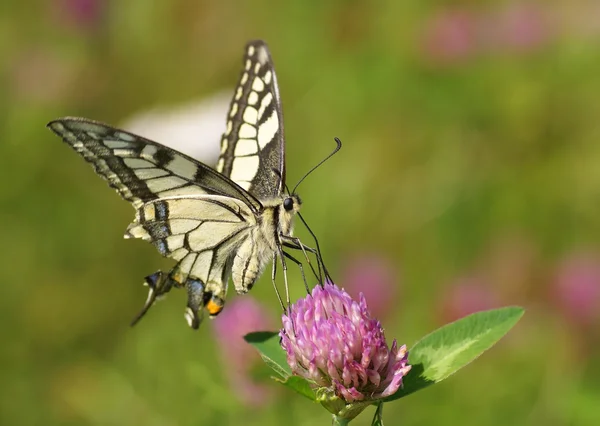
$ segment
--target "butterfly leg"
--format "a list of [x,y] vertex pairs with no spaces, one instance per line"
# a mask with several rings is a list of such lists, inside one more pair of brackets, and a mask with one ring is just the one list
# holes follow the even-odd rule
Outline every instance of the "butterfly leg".
[[[283,245],[287,247],[302,251],[315,277],[322,286],[323,282],[323,276],[325,276],[325,279],[332,283],[334,283],[322,259],[322,257],[319,251],[312,248],[303,244],[297,237],[293,237],[281,235],[283,241]],[[309,252],[315,255],[317,259],[318,271],[318,275],[308,257],[307,252]]]
[[317,261],[318,257],[316,250],[304,245],[299,238],[295,237],[287,236],[282,234],[280,237],[284,243],[284,246],[298,250],[301,250],[310,268],[318,282],[322,282],[322,275],[320,263],[318,261],[318,266],[319,270],[317,274],[308,256],[307,252],[317,255]]
[[170,291],[174,283],[169,276],[161,271],[158,271],[153,274],[146,277],[144,284],[149,287],[149,291],[147,299],[142,309],[132,321],[130,325],[133,326],[145,315],[153,304],[163,296]]
[[[291,304],[289,294],[289,289],[287,281],[287,276],[286,272],[287,270],[285,261],[284,256],[296,263],[299,267],[304,281],[306,286],[307,286],[302,264],[296,259],[284,251],[280,249],[280,254],[284,271],[284,279],[286,291],[286,306],[284,306],[280,296],[279,299],[283,309],[285,315],[291,315]],[[294,335],[296,335],[295,330],[295,323],[296,322],[292,321],[292,331]],[[275,260],[274,263],[275,266]],[[307,289],[308,292],[308,286]]]
[[285,312],[286,311],[286,307],[285,307],[282,299],[276,284],[276,278],[277,260],[277,256],[274,252],[273,257],[272,275],[271,276],[274,289],[279,301],[283,311]]
[[316,255],[319,272],[319,282],[321,286],[324,283],[323,278],[324,275],[325,279],[331,283],[335,283],[334,282],[329,273],[326,267],[321,253],[318,247],[316,250],[310,247],[306,246],[300,242],[301,247],[312,253]]
[[284,279],[284,283],[286,298],[286,308],[284,309],[286,312],[290,305],[291,304],[289,288],[287,274],[287,265],[285,261],[285,258],[283,250],[281,246],[282,245],[279,245],[278,250],[278,255],[281,261]]
[[[315,241],[316,249],[316,254],[319,261],[324,271],[325,277],[330,283],[334,283],[334,282],[327,270],[322,255],[318,239],[314,233],[300,213],[297,214],[297,215]],[[321,286],[323,283],[321,280]]]
[[284,251],[283,253],[287,258],[295,263],[299,267],[301,274],[305,287],[307,293],[310,294],[310,291],[306,278],[302,263],[296,259],[288,253]]
[[317,255],[317,251],[310,247],[305,245],[301,242],[299,238],[286,235],[280,234],[280,237],[283,242],[283,246],[297,250],[302,250],[304,257],[311,268],[316,278],[319,279],[319,277],[312,266],[312,261],[311,263],[309,256],[308,258],[307,252]]

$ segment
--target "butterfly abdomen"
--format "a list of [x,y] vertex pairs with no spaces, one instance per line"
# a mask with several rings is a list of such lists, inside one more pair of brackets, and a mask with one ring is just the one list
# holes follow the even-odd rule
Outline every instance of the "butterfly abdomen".
[[234,256],[231,272],[232,280],[237,293],[243,294],[249,291],[253,286],[258,277],[261,275],[269,261],[272,260],[272,253],[273,253],[263,235],[260,228],[256,228],[241,244]]

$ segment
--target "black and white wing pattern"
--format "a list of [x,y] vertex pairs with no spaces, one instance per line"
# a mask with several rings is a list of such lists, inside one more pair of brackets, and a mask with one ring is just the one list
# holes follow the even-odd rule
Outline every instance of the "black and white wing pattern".
[[[230,197],[210,195],[196,196],[186,196],[162,198],[145,204],[137,211],[135,221],[128,226],[126,238],[140,238],[153,244],[162,255],[174,259],[178,262],[168,276],[161,274],[160,278],[170,282],[168,289],[173,285],[178,286],[186,285],[188,289],[188,308],[185,315],[191,327],[198,328],[204,307],[212,315],[217,315],[223,307],[228,285],[233,259],[240,246],[251,236],[251,231],[256,224],[256,216],[244,202]],[[156,288],[152,275],[147,282],[150,288],[149,302],[142,312],[142,314],[150,307],[156,297],[166,292]]]
[[244,67],[227,118],[227,126],[221,142],[221,154],[216,169],[260,200],[279,196],[283,191],[285,183],[285,167],[283,121],[280,96],[273,64],[267,45],[262,41],[252,41],[247,44],[244,59]]
[[166,197],[174,196],[207,194],[228,196],[242,200],[255,212],[261,211],[262,205],[257,199],[211,168],[194,159],[161,144],[93,120],[71,117],[67,117],[51,121],[47,126],[59,136],[86,160],[92,164],[97,174],[104,178],[126,200],[132,203],[137,209],[147,202]]
[[191,326],[197,328],[204,307],[214,316],[223,308],[232,261],[237,249],[248,237],[263,207],[261,203],[240,187],[204,164],[160,144],[98,122],[77,118],[64,118],[50,122],[48,126],[87,161],[123,198],[132,203],[137,212],[135,220],[129,227],[125,236],[143,239],[152,243],[163,256],[175,259],[178,263],[169,274],[158,272],[145,278],[150,291],[145,307],[135,322],[145,313],[155,300],[173,287],[187,286],[188,291],[188,308],[186,316]]
[[283,302],[275,284],[276,260],[282,264],[287,300],[289,304],[285,257],[302,266],[284,247],[302,251],[308,262],[307,251],[315,253],[320,271],[325,269],[319,252],[306,246],[293,236],[293,219],[300,209],[301,201],[297,194],[285,194],[285,165],[282,109],[273,65],[266,43],[254,40],[246,45],[243,71],[228,114],[227,127],[221,142],[221,154],[216,171],[192,158],[160,144],[92,120],[68,117],[49,122],[48,127],[91,164],[99,175],[136,209],[136,217],[125,233],[126,238],[140,238],[152,243],[163,256],[174,259],[177,263],[169,273],[159,271],[146,277],[145,282],[149,288],[148,299],[134,323],[142,317],[158,298],[174,287],[185,287],[188,294],[186,317],[192,327],[197,328],[205,310],[213,317],[223,309],[229,280],[240,295],[249,291],[264,271],[267,264],[273,260],[273,283],[282,306]]

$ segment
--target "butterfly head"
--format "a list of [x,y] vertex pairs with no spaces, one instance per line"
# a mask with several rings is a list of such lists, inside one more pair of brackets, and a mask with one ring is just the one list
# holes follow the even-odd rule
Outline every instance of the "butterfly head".
[[299,196],[295,194],[291,194],[293,195],[285,195],[282,202],[283,210],[291,214],[296,214],[300,209],[302,202]]
[[291,235],[293,227],[293,218],[299,211],[301,207],[302,202],[300,198],[297,194],[286,194],[282,196],[282,197],[280,206],[278,210],[280,231],[285,235]]
[[282,197],[281,206],[279,210],[280,220],[284,222],[289,221],[299,212],[302,204],[300,197],[296,194],[287,195],[287,194]]

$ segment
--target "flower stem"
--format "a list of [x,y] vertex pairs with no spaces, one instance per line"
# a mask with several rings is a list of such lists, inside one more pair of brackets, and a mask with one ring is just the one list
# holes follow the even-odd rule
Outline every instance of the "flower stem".
[[332,417],[332,426],[345,426],[349,424],[350,420],[345,418],[334,415]]

